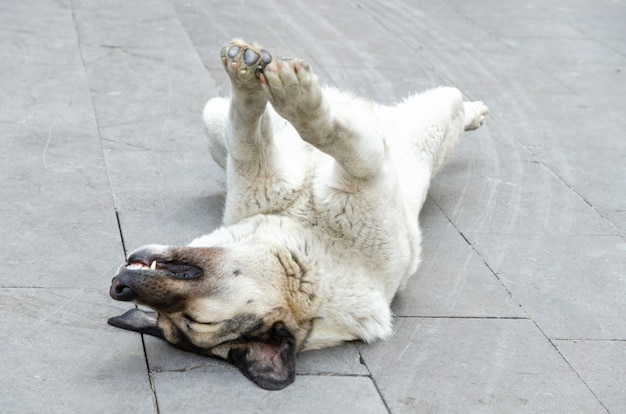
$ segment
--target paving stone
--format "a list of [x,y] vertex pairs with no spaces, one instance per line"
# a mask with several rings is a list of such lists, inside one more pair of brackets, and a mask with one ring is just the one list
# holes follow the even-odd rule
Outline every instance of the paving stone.
[[213,162],[209,155],[201,118],[201,111],[207,99],[214,95],[211,81],[207,77],[195,52],[191,49],[170,49],[114,47],[110,48],[83,46],[83,53],[87,55],[86,66],[114,194],[127,249],[132,250],[145,243],[185,244],[200,235],[208,233],[220,224],[223,205],[224,174]]
[[435,412],[452,413],[505,412],[604,412],[603,407],[534,324],[530,320],[400,318],[397,322],[395,338],[391,341],[359,346],[362,354],[390,411],[396,413]]
[[[626,147],[622,148],[561,148],[550,146],[532,147],[533,152],[552,169],[570,186],[576,189],[579,194],[593,206],[604,210],[621,211],[626,211],[626,198],[622,196],[626,191],[626,165],[623,161],[626,157]],[[608,181],[612,185],[605,185]]]
[[[613,0],[498,2],[489,0],[418,3],[408,0],[304,3],[162,0],[105,3],[94,0],[35,1],[0,4],[0,180],[0,217],[3,272],[0,282],[4,374],[0,404],[6,412],[138,412],[275,411],[388,412],[377,390],[378,386],[391,412],[622,412],[626,406],[623,394],[623,279],[626,221],[622,173],[626,50],[626,6]],[[105,319],[129,308],[107,297],[109,280],[124,257],[116,214],[128,249],[150,242],[182,243],[219,225],[224,193],[224,175],[208,157],[199,116],[208,97],[229,95],[228,80],[217,57],[221,43],[235,36],[258,41],[285,56],[299,56],[311,62],[324,82],[390,103],[413,91],[441,84],[457,85],[468,98],[485,100],[492,111],[485,126],[464,138],[449,164],[433,182],[431,198],[422,217],[426,237],[424,267],[394,304],[397,335],[386,342],[343,346],[304,354],[299,358],[297,383],[283,391],[267,394],[224,362],[179,352],[163,342],[145,338],[159,405],[155,407],[140,336],[105,326]]]
[[94,117],[87,83],[85,79],[84,70],[81,65],[70,65],[30,64],[13,65],[8,62],[4,62],[0,64],[0,69],[4,75],[0,80],[0,86],[2,90],[0,97],[0,103],[3,109],[0,113],[0,120],[3,128],[10,124],[14,124],[43,129],[46,137],[50,128],[57,131],[66,130],[74,130],[75,134],[77,128],[84,128],[86,133],[93,134],[95,130]]
[[91,91],[96,116],[100,127],[153,120],[157,123],[164,115],[180,112],[188,112],[201,114],[203,106],[210,97],[214,96],[210,82],[194,50],[186,49],[139,48],[116,46],[94,46],[82,45],[81,49],[85,59],[85,68]]
[[600,341],[568,340],[566,341],[554,341],[557,348],[609,411],[616,413],[621,411],[626,405],[626,341]]
[[527,37],[538,38],[581,38],[585,36],[581,31],[558,17],[554,17],[546,13],[542,13],[536,10],[537,14],[530,16],[520,17],[513,19],[487,19],[481,18],[477,20],[483,29],[487,31],[492,35],[511,40],[515,38],[523,38]]
[[622,235],[626,235],[626,211],[618,211],[602,209],[598,209],[599,213],[608,220],[614,225],[621,231]]
[[423,259],[415,275],[408,281],[407,286],[396,295],[392,309],[396,315],[403,316],[494,317],[527,317],[519,305],[507,292],[505,288],[488,267],[483,260],[463,238],[434,203],[428,201],[421,213]]
[[361,360],[360,355],[356,346],[359,342],[348,343],[335,347],[304,352],[298,356],[296,372],[303,375],[335,375],[358,376],[368,376],[369,372],[367,368]]
[[[0,45],[0,61],[14,65],[33,64],[80,64],[81,60],[72,18],[72,14],[67,0],[52,2],[36,0],[25,3],[6,2],[0,5],[0,37],[3,41]],[[32,13],[35,8],[38,13]]]
[[107,157],[111,170],[111,182],[114,189],[126,247],[132,250],[144,244],[156,243],[163,244],[187,244],[193,239],[217,228],[221,223],[224,202],[225,180],[224,174],[210,159],[208,152],[196,153],[133,149],[118,144],[107,150]]
[[28,64],[11,66],[4,63],[1,69],[5,75],[0,81],[3,93],[0,97],[0,128],[4,150],[0,152],[0,174],[3,184],[0,190],[0,209],[4,212],[0,219],[3,230],[0,239],[4,247],[0,256],[7,271],[0,282],[1,286],[42,287],[85,287],[102,286],[112,268],[111,263],[121,257],[121,243],[102,152],[83,70],[81,66]]
[[535,158],[523,150],[498,127],[487,123],[478,132],[466,134],[448,163],[433,181],[429,194],[461,232],[495,232],[501,234],[529,234],[615,234],[616,230],[583,200],[566,186]]
[[626,311],[624,299],[626,295],[626,255],[624,251],[625,238],[616,236],[520,234],[510,237],[495,233],[488,234],[468,233],[468,237],[484,259],[512,293],[513,297],[520,302],[531,318],[536,321],[549,338],[562,339],[607,339],[626,338],[626,322],[622,316]]
[[137,0],[130,2],[112,2],[104,3],[94,0],[72,0],[72,9],[76,19],[76,29],[81,43],[91,45],[106,46],[138,47],[163,49],[172,48],[183,48],[189,46],[189,40],[178,19],[170,2],[166,0]]
[[[521,99],[496,98],[494,102],[501,108],[491,112],[491,116],[522,144],[529,146],[548,146],[552,145],[567,148],[624,148],[626,145],[619,132],[624,126],[624,122],[614,110],[609,110],[604,106],[599,106],[591,100],[575,93],[541,92],[530,91]],[[491,97],[487,102],[491,105]]]
[[[213,375],[227,373],[238,372],[236,368],[228,362],[213,358],[206,357],[180,350],[159,339],[152,337],[145,337],[146,351],[151,371],[158,372],[184,372],[194,369],[201,368]],[[369,375],[367,368],[361,363],[358,351],[353,343],[349,343],[326,349],[309,351],[299,354],[296,363],[296,372],[300,375],[338,375],[365,376]]]
[[[451,7],[449,3],[440,2],[436,5],[417,5],[413,2],[405,0],[395,0],[382,3],[370,0],[363,0],[360,4],[382,28],[381,32],[387,35],[391,35],[395,42],[411,46],[412,51],[420,51],[433,48],[442,51],[451,51],[470,50],[475,48],[486,49],[498,48],[498,42],[477,24],[468,19],[456,10],[456,6]],[[455,30],[450,30],[453,26]]]
[[196,369],[183,373],[154,373],[155,386],[159,400],[160,413],[176,413],[180,412],[197,413],[209,411],[216,413],[248,412],[299,413],[339,412],[344,413],[387,413],[375,387],[370,378],[364,377],[318,376],[297,376],[294,383],[281,391],[267,391],[259,388],[238,372],[227,373],[214,378],[202,369]]
[[507,44],[518,52],[537,63],[551,65],[557,64],[561,66],[573,67],[582,66],[594,62],[609,62],[614,58],[618,57],[614,51],[594,39],[587,38],[557,37],[552,38],[538,37],[523,37],[521,38],[507,38],[503,39]]
[[492,18],[495,16],[506,16],[503,20],[513,20],[523,18],[531,18],[539,16],[546,15],[546,3],[540,0],[531,0],[519,5],[503,2],[495,2],[487,0],[478,0],[471,3],[455,0],[449,2],[458,12],[467,17],[478,20]]
[[102,290],[80,289],[27,289],[0,289],[0,318],[4,321],[0,327],[3,374],[0,378],[0,385],[5,392],[0,394],[0,402],[3,412],[12,413],[40,412],[53,413],[82,412],[123,413],[131,412],[144,413],[154,412],[153,399],[139,336],[124,335],[106,324],[106,319],[121,309]]
[[[387,105],[392,105],[413,94],[437,87],[447,85],[446,81],[428,68],[416,64],[411,70],[398,75],[397,66],[376,66],[368,67],[330,66],[323,64],[314,68],[324,85],[332,86],[347,90],[359,96]],[[371,79],[367,82],[363,82],[364,78]],[[410,59],[415,60],[414,55]]]
[[615,58],[606,60],[599,63],[587,63],[577,66],[568,66],[566,70],[562,70],[562,65],[555,64],[551,65],[541,65],[550,72],[565,85],[584,97],[594,106],[602,109],[602,118],[591,121],[597,128],[602,129],[603,119],[609,114],[614,113],[616,109],[623,110],[626,106],[621,98],[626,92],[626,86],[624,80],[624,74],[626,70],[626,57],[617,53]]
[[602,0],[602,1],[590,3],[585,1],[569,2],[556,2],[550,6],[551,12],[576,27],[583,33],[588,36],[597,39],[601,39],[603,43],[624,54],[626,50],[625,42],[626,38],[626,32],[622,23],[626,17],[626,11],[622,4],[614,2],[610,0]]

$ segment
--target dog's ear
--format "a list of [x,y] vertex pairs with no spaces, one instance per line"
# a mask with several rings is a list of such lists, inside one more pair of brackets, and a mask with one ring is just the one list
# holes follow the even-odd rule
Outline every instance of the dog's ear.
[[157,325],[157,312],[146,312],[136,308],[128,311],[122,315],[110,318],[107,323],[116,327],[157,337],[164,340],[165,338],[163,331]]
[[228,354],[228,360],[240,369],[245,376],[262,388],[270,390],[278,390],[286,387],[295,380],[295,369],[296,347],[294,334],[281,322],[275,322],[267,332],[259,337],[246,338],[245,342],[232,347]]

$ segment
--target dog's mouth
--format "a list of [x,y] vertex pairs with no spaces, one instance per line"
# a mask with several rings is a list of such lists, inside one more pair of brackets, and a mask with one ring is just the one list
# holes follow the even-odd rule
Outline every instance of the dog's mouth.
[[140,262],[133,262],[126,265],[126,269],[130,270],[149,269],[153,270],[157,269],[159,263],[155,260],[153,260],[149,266],[144,263]]
[[203,274],[203,269],[197,266],[185,263],[170,261],[162,261],[154,259],[156,260],[136,260],[130,261],[125,267],[128,271],[139,270],[143,271],[147,270],[158,271],[166,271],[169,275],[179,279],[193,279],[201,277]]
[[110,291],[110,295],[113,299],[123,301],[131,301],[137,299],[140,295],[142,284],[148,283],[152,280],[165,279],[191,280],[199,278],[204,274],[203,269],[197,266],[185,263],[170,261],[163,261],[154,259],[146,260],[141,259],[139,260],[130,260],[112,280]]

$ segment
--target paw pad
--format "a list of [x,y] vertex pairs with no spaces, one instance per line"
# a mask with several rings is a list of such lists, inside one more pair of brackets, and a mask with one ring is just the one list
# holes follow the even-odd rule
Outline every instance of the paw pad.
[[272,61],[272,57],[270,53],[255,44],[248,44],[240,40],[236,39],[223,47],[220,53],[222,61],[227,70],[232,73],[240,76],[244,76],[250,72],[252,72],[258,75],[263,69],[268,64]]

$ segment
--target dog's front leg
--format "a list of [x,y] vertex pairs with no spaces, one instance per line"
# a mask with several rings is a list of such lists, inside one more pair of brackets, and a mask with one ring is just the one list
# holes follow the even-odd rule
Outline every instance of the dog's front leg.
[[231,82],[231,95],[230,106],[226,124],[226,137],[229,155],[236,163],[248,163],[253,160],[257,161],[265,155],[273,138],[273,131],[272,120],[267,108],[267,99],[258,80],[257,71],[271,60],[271,55],[256,45],[245,43],[237,38],[223,47],[220,54],[222,62]]
[[226,225],[252,215],[276,210],[285,187],[283,178],[285,174],[277,161],[278,154],[274,139],[273,113],[258,78],[261,68],[271,61],[271,55],[256,44],[249,44],[239,39],[235,39],[223,47],[220,54],[223,65],[231,81],[231,98],[225,124],[225,135],[228,154],[227,165],[227,195],[223,221]]

